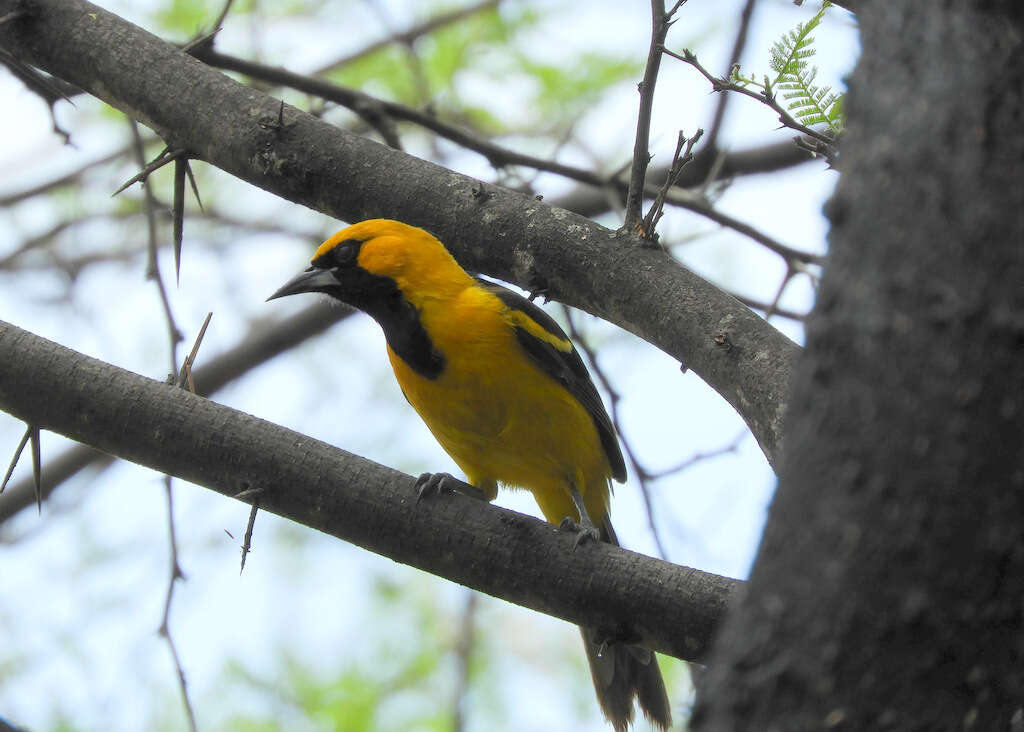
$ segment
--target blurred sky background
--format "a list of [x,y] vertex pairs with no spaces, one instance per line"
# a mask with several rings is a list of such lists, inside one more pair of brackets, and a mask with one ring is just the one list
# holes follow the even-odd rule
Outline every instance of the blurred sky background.
[[[244,572],[239,576],[239,549],[250,508],[204,489],[175,480],[174,497],[180,561],[187,577],[176,589],[171,623],[201,730],[449,729],[459,689],[456,647],[465,627],[468,590],[261,512]],[[31,730],[186,729],[168,647],[157,634],[170,572],[163,476],[128,463],[78,475],[42,506],[0,524],[0,716]],[[55,240],[62,256],[118,251],[117,259],[89,265],[72,281],[41,251],[0,273],[0,318],[89,355],[160,380],[168,373],[169,346],[156,288],[144,278],[146,232],[142,217],[95,216],[125,204],[109,195],[137,169],[129,158],[91,170],[86,186],[0,208],[0,259],[65,217],[86,217]],[[505,2],[498,12],[510,19],[532,14],[503,45],[492,46],[455,75],[452,88],[434,90],[439,100],[471,100],[514,129],[499,139],[509,148],[551,156],[552,140],[525,134],[545,121],[536,78],[505,72],[513,55],[585,72],[589,54],[626,59],[638,67],[582,109],[559,160],[610,172],[626,162],[632,151],[640,77],[650,37],[650,7],[642,2]],[[288,276],[304,267],[317,243],[343,225],[195,163],[206,208],[261,225],[260,232],[202,219],[190,198],[179,287],[174,287],[169,225],[164,221],[161,266],[187,352],[208,310],[214,314],[197,364],[234,346],[256,322],[278,320],[312,303],[312,297],[263,302]],[[401,397],[383,353],[383,337],[371,319],[359,315],[264,365],[217,393],[214,399],[412,474],[456,469]],[[470,683],[462,703],[467,730],[602,730],[576,628],[482,595],[474,601]],[[621,397],[623,433],[647,469],[658,470],[729,444],[746,429],[734,411],[693,373],[648,344],[584,313],[575,319]],[[656,520],[669,560],[733,577],[747,576],[775,479],[749,434],[737,450],[651,484]],[[228,15],[216,48],[304,73],[437,13],[433,4],[401,1],[324,2],[295,0]],[[72,147],[52,132],[46,106],[8,73],[0,72],[5,134],[0,139],[0,196],[44,182],[127,144],[128,124],[92,97],[57,103],[57,118],[72,135]],[[715,205],[799,250],[825,252],[826,222],[820,212],[838,177],[818,160],[785,173],[740,178]],[[699,216],[671,209],[660,225],[662,240],[683,263],[724,288],[770,302],[786,272],[780,257]],[[719,98],[693,68],[665,57],[658,82],[651,142],[655,165],[669,163],[679,131],[708,125]],[[743,2],[689,0],[668,37],[670,49],[689,47],[715,72],[724,73]],[[771,43],[821,7],[765,0],[758,2],[742,64],[745,72],[767,72]],[[845,10],[832,8],[816,35],[818,82],[840,88],[858,53],[855,20]],[[719,144],[736,151],[791,138],[767,108],[738,95],[731,102]],[[101,2],[104,7],[175,43],[191,37],[169,21],[171,11],[201,13],[202,2]],[[612,515],[621,541],[631,549],[656,553],[636,480],[616,489]],[[483,157],[441,142],[443,164],[487,181],[497,178]],[[692,694],[684,663],[663,660],[676,716],[681,719]],[[780,305],[804,312],[814,299],[808,277],[800,276],[787,287]],[[5,467],[25,426],[0,412],[0,459]],[[549,201],[574,188],[573,182],[543,173],[532,184]],[[431,139],[417,132],[403,138],[411,153],[438,159]],[[537,515],[529,494],[501,494],[499,504]],[[69,447],[66,439],[43,433],[43,462]],[[800,323],[774,316],[771,322],[799,342]],[[164,202],[170,199],[170,178],[164,171],[152,188]],[[27,456],[15,471],[14,483],[31,474]],[[290,102],[308,108],[304,95],[277,91]],[[221,5],[209,1],[204,22],[211,23]],[[387,97],[387,87],[367,84],[365,91]],[[142,194],[137,185],[121,196],[137,202]],[[325,119],[347,123],[352,116],[338,111]],[[561,307],[546,308],[564,323]]]

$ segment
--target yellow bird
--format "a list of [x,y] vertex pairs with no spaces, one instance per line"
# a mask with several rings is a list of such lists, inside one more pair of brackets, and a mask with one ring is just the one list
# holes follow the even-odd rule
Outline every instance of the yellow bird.
[[[394,220],[366,220],[337,232],[318,248],[309,267],[280,288],[269,299],[306,292],[323,293],[368,313],[383,329],[387,343],[387,354],[404,395],[446,451],[489,501],[496,497],[498,484],[531,491],[548,522],[561,523],[567,518],[579,522],[581,535],[619,544],[608,518],[611,478],[624,481],[626,473],[615,430],[581,358],[558,324],[535,304],[508,289],[468,275],[434,235]],[[587,628],[581,628],[598,701],[616,732],[624,732],[632,721],[634,696],[648,720],[665,730],[671,723],[670,707],[655,655],[643,647],[606,642]],[[427,487],[437,487],[439,476],[430,476]]]

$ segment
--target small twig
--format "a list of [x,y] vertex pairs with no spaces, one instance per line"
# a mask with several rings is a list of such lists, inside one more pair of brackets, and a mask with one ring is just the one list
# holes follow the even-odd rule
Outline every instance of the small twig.
[[823,264],[823,256],[801,251],[782,243],[743,221],[715,209],[708,200],[690,192],[677,190],[666,196],[666,202],[700,214],[707,218],[754,240],[780,256],[787,261],[798,261],[810,264]]
[[[165,147],[157,157],[149,163],[139,162],[143,165],[143,169],[123,184],[110,195],[114,197],[132,185],[139,182],[145,182],[150,175],[157,170],[175,160],[186,155],[186,150],[175,150]],[[136,136],[138,136],[137,129]]]
[[[779,307],[772,307],[772,303],[767,303],[730,291],[730,294],[740,302],[753,309],[763,311],[766,320],[772,315],[785,318],[799,322],[803,322],[806,318],[806,314],[802,314],[795,311]],[[771,312],[769,316],[769,309]]]
[[197,356],[198,351],[212,317],[213,312],[208,312],[189,354],[184,361],[178,375],[177,386],[181,388],[185,388],[191,393],[196,394],[196,389],[192,373],[192,367]]
[[226,0],[218,16],[212,26],[214,35],[221,29],[226,18],[233,4],[234,0]]
[[[165,490],[167,498],[168,536],[170,547],[170,575],[166,595],[163,615],[158,633],[166,640],[174,663],[180,691],[191,731],[196,732],[197,726],[182,664],[170,630],[169,618],[177,580],[185,578],[178,557],[178,548],[173,508],[173,480],[169,474],[165,478]],[[189,391],[195,394],[195,386],[192,380],[191,369],[213,313],[208,313],[189,355],[183,364],[178,376],[176,385],[180,388],[188,387]]]
[[466,594],[466,599],[460,619],[454,651],[456,658],[456,683],[454,701],[453,732],[463,732],[466,728],[466,698],[469,687],[469,672],[474,643],[475,631],[475,618],[478,605],[478,594],[470,589]]
[[356,52],[337,59],[310,72],[309,76],[323,76],[341,67],[362,59],[379,51],[394,43],[409,45],[419,38],[447,25],[453,24],[479,12],[495,8],[500,4],[500,0],[485,0],[474,5],[440,14],[425,21],[420,25],[397,33],[389,37],[374,42]]
[[[165,489],[167,500],[168,539],[170,547],[170,571],[163,614],[158,632],[165,640],[172,658],[190,731],[197,732],[197,725],[183,667],[170,628],[170,614],[177,580],[186,578],[179,563],[173,504],[173,483],[170,475],[165,475]],[[157,285],[168,326],[170,337],[170,360],[172,377],[177,372],[176,363],[177,345],[183,338],[175,323],[157,261],[156,203],[150,187],[144,183],[143,187],[146,204],[149,246],[149,262],[147,268],[147,277],[153,280]],[[187,380],[194,392],[194,384],[191,379],[191,368],[212,313],[207,317],[188,359],[179,376],[179,388]],[[142,140],[135,122],[130,122],[137,157],[141,163],[144,159]],[[181,174],[181,186],[182,190],[185,175]],[[167,160],[175,158],[168,154]]]
[[514,151],[496,144],[469,131],[448,123],[427,112],[390,101],[378,99],[361,91],[348,88],[319,79],[235,57],[204,48],[193,51],[194,58],[217,68],[239,72],[258,80],[303,92],[343,106],[358,114],[381,134],[386,134],[367,115],[385,115],[389,119],[412,122],[458,145],[483,155],[494,168],[519,165],[541,170],[599,187],[607,186],[610,179],[596,172]]
[[190,729],[193,732],[197,732],[197,725],[189,695],[184,671],[169,626],[169,619],[176,581],[186,578],[179,565],[173,506],[172,477],[168,474],[165,478],[165,491],[167,499],[168,532],[170,548],[170,576],[166,594],[163,614],[160,626],[158,630],[159,635],[165,639],[172,657]]
[[815,139],[811,139],[806,137],[796,137],[794,140],[795,145],[799,148],[807,151],[816,156],[820,156],[825,158],[831,168],[835,168],[836,156],[835,143],[827,144]]
[[[716,181],[722,181],[718,189],[718,195],[731,183],[731,179],[722,180],[722,171],[727,155],[726,151],[722,150],[715,150],[715,154],[711,164],[709,166],[706,174],[696,192],[698,196],[707,200],[709,199],[708,190]],[[705,149],[714,149],[705,144]]]
[[[729,68],[732,68],[739,63],[744,49],[746,45],[749,28],[756,0],[747,0],[740,17],[740,22],[730,57]],[[717,139],[723,123],[727,106],[731,95],[721,95],[710,126],[706,144],[707,148],[714,149],[717,144]]]
[[654,95],[665,39],[672,22],[672,16],[686,0],[679,0],[668,13],[665,9],[664,0],[651,0],[652,22],[652,31],[648,57],[644,77],[639,87],[640,99],[635,141],[630,172],[629,189],[627,195],[623,230],[647,237],[647,232],[638,229],[641,224],[641,209],[644,195],[646,172],[650,159],[649,146],[650,126]]
[[684,49],[680,54],[665,48],[663,53],[686,63],[695,68],[711,83],[713,91],[719,92],[728,91],[736,92],[756,100],[766,105],[774,111],[783,125],[819,142],[827,152],[821,152],[831,164],[835,161],[836,150],[833,138],[826,134],[813,129],[799,122],[783,107],[779,104],[775,96],[766,89],[759,92],[755,92],[728,79],[714,76],[698,61],[696,56],[689,49]]
[[[521,153],[502,147],[425,113],[396,103],[373,99],[361,92],[284,70],[205,50],[193,54],[200,60],[219,68],[237,71],[255,79],[295,89],[342,105],[354,110],[367,97],[391,118],[415,123],[456,144],[483,155],[495,169],[517,165],[554,174],[608,191],[610,196],[616,196],[620,186],[628,193],[628,186],[617,180],[622,170],[606,176],[593,171]],[[819,260],[813,255],[805,255],[782,244],[734,218],[714,211],[706,201],[695,201],[692,194],[676,190],[666,197],[667,203],[684,207],[752,238],[784,256],[809,257],[813,263]],[[654,196],[657,189],[649,188],[648,194]]]
[[645,475],[646,479],[657,480],[684,471],[703,461],[736,452],[743,441],[750,434],[749,430],[744,429],[728,443],[721,447],[693,454],[692,456],[672,467]]
[[241,550],[240,576],[244,570],[247,555],[251,550],[251,542],[256,518],[259,508],[259,495],[262,491],[257,488],[255,497],[252,504]]
[[[148,256],[145,276],[156,284],[168,329],[168,335],[170,343],[170,374],[177,372],[176,361],[177,346],[184,338],[175,321],[167,292],[160,274],[157,252],[158,245],[157,218],[157,204],[150,186],[143,184],[143,191],[147,221],[147,246]],[[139,164],[143,164],[145,156],[142,138],[135,120],[129,120],[129,125],[132,135],[135,155]],[[145,166],[146,169],[162,160],[153,170],[174,159],[174,155],[166,147],[153,162]]]
[[[192,54],[195,50],[204,46],[212,48],[214,40],[219,33],[221,29],[220,25],[215,25],[213,30],[200,35],[181,46],[181,50],[186,53]],[[232,1],[229,0],[229,6]]]
[[765,318],[767,319],[777,312],[778,305],[785,289],[797,272],[791,262],[787,262],[787,270],[771,302],[765,312]]
[[[63,138],[64,144],[75,147],[71,140],[70,133],[60,127],[56,117],[55,108],[56,102],[62,99],[75,106],[69,95],[81,93],[80,89],[55,77],[45,75],[34,67],[25,63],[0,47],[0,63],[4,66],[30,90],[36,94],[47,104],[51,119],[52,130]],[[4,16],[6,20],[13,20],[21,15],[21,11],[15,11]]]
[[[4,208],[24,200],[46,193],[55,188],[78,184],[82,176],[90,170],[104,165],[132,151],[132,146],[129,144],[104,156],[86,163],[72,171],[42,183],[0,197],[0,208]],[[153,140],[145,140],[147,145]]]
[[663,209],[668,193],[675,185],[685,165],[693,159],[692,149],[694,145],[703,135],[703,130],[699,128],[692,138],[686,138],[682,130],[678,134],[677,145],[669,172],[665,182],[658,192],[652,205],[644,219],[642,227],[644,237],[653,241],[657,239],[656,226],[663,214]]

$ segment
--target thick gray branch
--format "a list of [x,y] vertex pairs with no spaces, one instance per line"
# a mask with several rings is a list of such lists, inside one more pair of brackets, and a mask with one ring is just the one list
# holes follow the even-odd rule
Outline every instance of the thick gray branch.
[[[310,306],[294,315],[272,324],[261,324],[250,329],[235,347],[206,361],[192,371],[197,393],[203,396],[209,396],[257,366],[321,333],[353,312],[346,307],[330,306],[321,302]],[[100,471],[112,462],[110,456],[83,445],[77,445],[56,456],[48,456],[45,464],[40,488],[44,499],[58,486],[92,464]],[[36,506],[36,487],[34,477],[30,476],[18,482],[8,485],[0,502],[0,525],[27,507]]]
[[488,185],[341,130],[230,79],[156,37],[82,0],[0,0],[0,16],[16,13],[0,26],[0,43],[18,57],[78,85],[157,131],[172,147],[188,149],[195,156],[275,194],[347,221],[378,217],[398,218],[436,233],[467,268],[495,276],[598,315],[642,337],[694,370],[743,416],[770,461],[775,464],[780,446],[781,421],[793,359],[798,347],[733,298],[682,267],[666,253],[610,231],[589,220],[500,187]]
[[281,427],[83,355],[0,321],[0,408],[35,426],[91,444],[96,448],[233,497],[244,491],[256,491],[262,508],[409,565],[521,605],[577,623],[604,629],[614,637],[635,637],[656,650],[692,660],[702,657],[740,582],[683,567],[600,543],[589,543],[572,552],[574,536],[540,520],[451,493],[418,503],[411,477]]

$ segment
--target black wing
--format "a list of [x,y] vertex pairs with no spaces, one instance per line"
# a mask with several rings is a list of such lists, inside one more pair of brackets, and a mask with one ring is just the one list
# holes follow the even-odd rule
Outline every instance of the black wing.
[[613,477],[620,482],[625,481],[626,471],[615,429],[596,388],[581,358],[569,339],[554,319],[538,306],[526,298],[502,286],[477,278],[479,285],[500,299],[513,311],[518,311],[561,343],[559,347],[536,336],[523,327],[516,327],[516,335],[519,342],[532,359],[548,374],[557,381],[582,404],[592,418],[597,429],[602,446],[612,470]]

